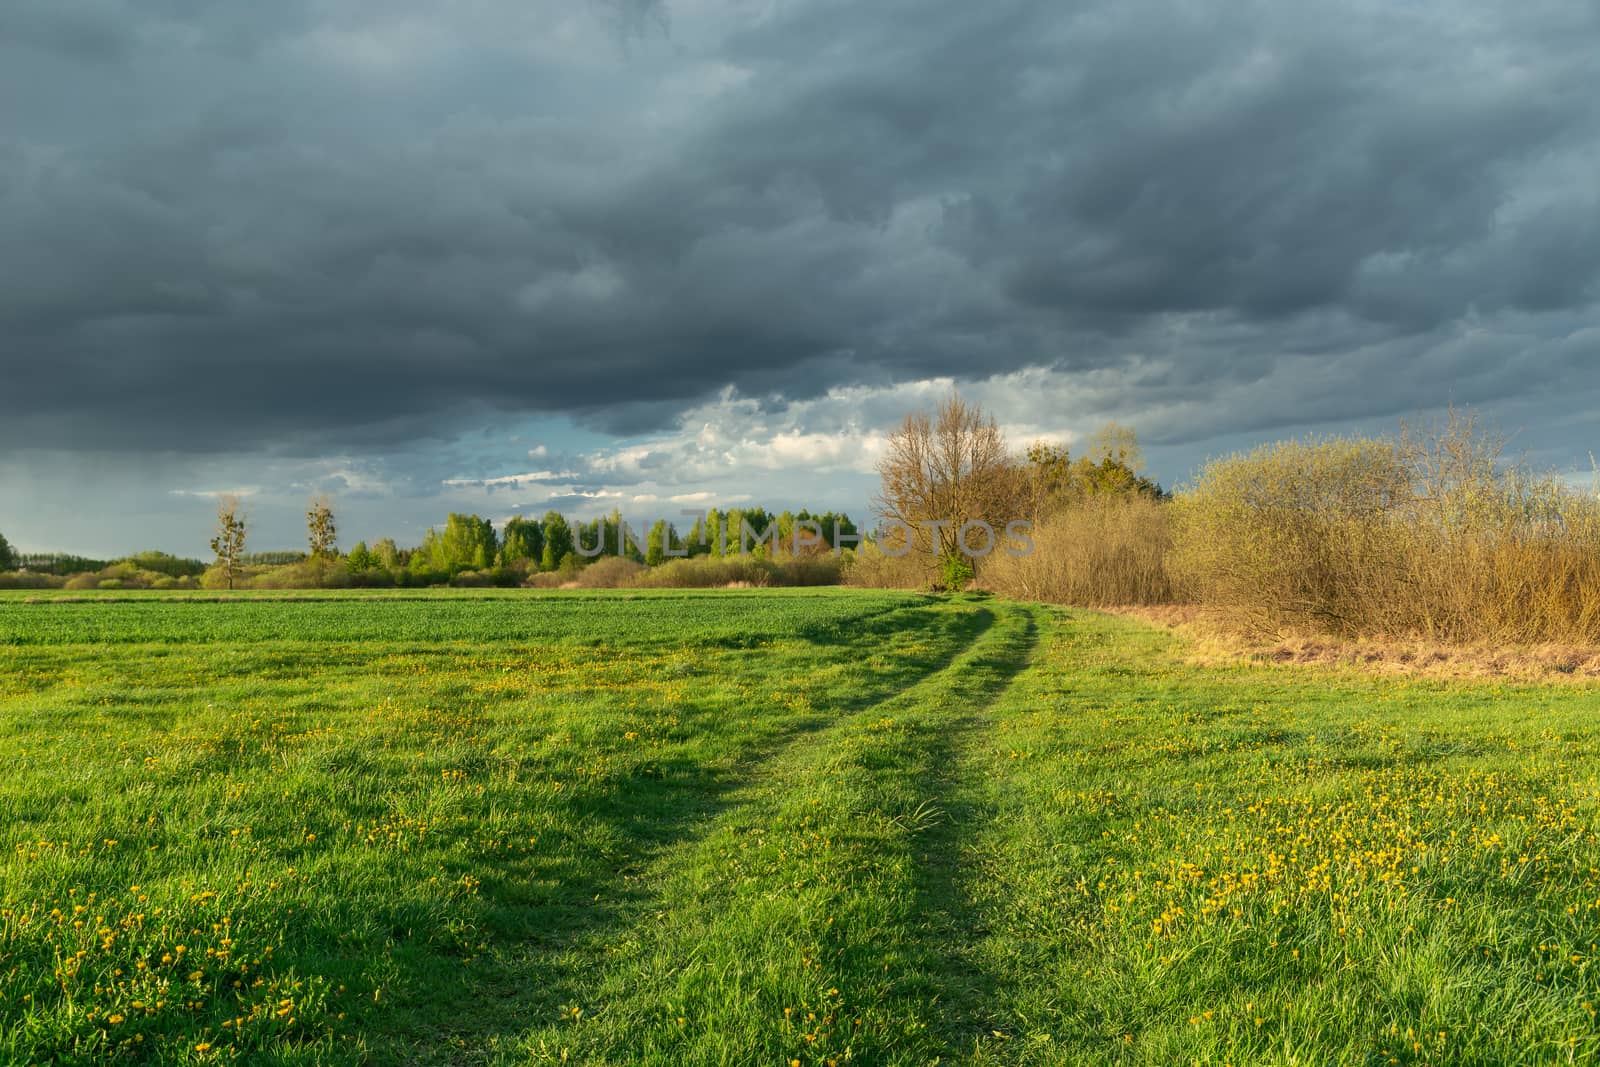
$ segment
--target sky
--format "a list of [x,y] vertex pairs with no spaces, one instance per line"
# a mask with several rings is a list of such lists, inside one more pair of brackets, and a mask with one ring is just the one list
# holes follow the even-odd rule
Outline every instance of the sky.
[[150,547],[203,556],[218,493],[243,497],[256,549],[301,547],[307,497],[332,495],[344,545],[388,535],[407,545],[449,513],[668,516],[714,504],[868,511],[886,433],[955,387],[993,412],[1014,443],[1081,440],[1108,419],[1135,427],[1158,480],[1181,485],[1205,459],[1276,437],[1385,430],[1460,405],[1476,408],[1540,466],[1589,470],[1600,394],[1600,7],[1563,0],[1393,0],[1296,4],[1177,0],[871,0],[8,0],[0,9],[0,532],[19,548],[113,555]]

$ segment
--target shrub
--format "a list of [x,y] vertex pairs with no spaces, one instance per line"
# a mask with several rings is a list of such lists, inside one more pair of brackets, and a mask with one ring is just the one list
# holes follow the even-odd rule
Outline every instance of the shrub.
[[1330,438],[1276,443],[1210,463],[1174,504],[1176,535],[1172,566],[1187,591],[1221,617],[1248,631],[1276,631],[1286,626],[1342,630],[1342,621],[1361,619],[1372,591],[1371,576],[1393,564],[1381,558],[1393,542],[1382,535],[1386,517],[1409,493],[1409,477],[1403,451],[1391,440]]
[[510,568],[498,567],[490,567],[473,570],[463,570],[450,578],[449,585],[457,587],[475,588],[516,586],[520,582],[520,575]]
[[113,563],[102,569],[100,575],[102,579],[126,580],[134,577],[138,569],[133,565],[126,563]]
[[776,566],[777,584],[785,586],[811,586],[836,585],[841,583],[848,555],[828,552],[802,555],[795,558],[780,559]]
[[53,575],[30,572],[16,572],[14,573],[0,573],[0,589],[34,589],[61,588],[65,585],[66,579]]
[[[369,588],[393,588],[397,583],[396,573],[381,565],[352,571],[350,575],[352,587]],[[401,576],[405,576],[402,570]]]
[[353,583],[350,573],[342,562],[318,558],[256,570],[247,578],[236,577],[235,588],[274,589],[347,588]]
[[616,588],[633,585],[639,576],[647,569],[644,565],[623,557],[607,557],[596,561],[583,569],[577,579],[583,588]]
[[947,591],[957,591],[965,589],[974,578],[976,573],[973,560],[957,551],[945,554],[939,561],[940,587]]
[[1385,438],[1280,443],[1216,461],[1175,502],[1176,542],[1170,565],[1184,587],[1221,621],[1251,632],[1318,630],[1341,635],[1384,638],[1419,636],[1443,641],[1580,642],[1600,640],[1600,502],[1567,488],[1560,479],[1502,460],[1500,441],[1482,432],[1472,420],[1454,416],[1434,432]]
[[933,586],[937,573],[934,560],[924,551],[913,549],[898,557],[886,552],[878,544],[864,543],[854,552],[844,568],[843,579],[845,584],[858,587],[898,589],[928,589]]
[[772,562],[750,555],[718,558],[711,556],[674,559],[639,576],[635,584],[643,587],[666,588],[721,588],[737,581],[762,586],[773,584],[773,575],[776,569]]
[[[217,563],[207,568],[199,580],[199,587],[208,590],[228,590],[228,581],[223,567]],[[254,579],[268,569],[257,566],[235,568],[233,588],[237,590],[250,588]]]

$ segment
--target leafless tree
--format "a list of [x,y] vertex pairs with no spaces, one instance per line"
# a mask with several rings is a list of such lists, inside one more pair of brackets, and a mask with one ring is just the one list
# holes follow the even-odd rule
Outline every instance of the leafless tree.
[[239,500],[230,494],[220,499],[217,521],[217,532],[211,541],[211,547],[217,556],[217,565],[221,567],[229,589],[233,589],[233,581],[243,555],[246,535],[246,520],[240,510]]
[[313,498],[307,512],[309,555],[312,560],[330,560],[337,554],[336,541],[336,529],[331,502],[325,495]]
[[[913,531],[914,548],[948,560],[961,551],[962,526],[980,520],[998,532],[1019,515],[1021,484],[1019,470],[994,419],[953,391],[931,415],[925,412],[910,413],[889,439],[886,454],[877,467],[883,484],[875,503],[885,519],[897,521]],[[981,538],[974,534],[969,548],[982,549]]]

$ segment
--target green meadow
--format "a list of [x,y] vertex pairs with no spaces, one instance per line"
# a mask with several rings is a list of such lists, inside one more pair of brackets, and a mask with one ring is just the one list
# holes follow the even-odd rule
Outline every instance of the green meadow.
[[1189,666],[1179,637],[1119,617],[991,599],[825,589],[787,591],[0,596],[0,1063],[1171,1064],[1586,1063],[1600,1057],[1600,689],[1405,679],[1318,668]]

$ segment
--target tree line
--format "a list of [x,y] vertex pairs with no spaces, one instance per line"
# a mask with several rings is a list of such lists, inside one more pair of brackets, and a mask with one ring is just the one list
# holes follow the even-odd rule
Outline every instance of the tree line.
[[497,526],[477,513],[450,513],[442,527],[429,528],[418,546],[401,546],[392,538],[358,542],[346,552],[340,552],[337,521],[331,499],[315,497],[307,507],[305,551],[249,551],[251,519],[239,499],[227,496],[220,501],[210,542],[214,558],[208,562],[151,550],[110,561],[63,553],[16,553],[0,535],[0,572],[23,570],[28,581],[3,584],[51,585],[51,578],[67,579],[75,588],[118,587],[180,588],[203,585],[232,589],[242,581],[295,585],[363,585],[518,584],[536,574],[572,575],[601,560],[622,558],[653,569],[677,560],[771,560],[813,555],[856,544],[864,535],[847,513],[831,511],[772,511],[759,505],[707,509],[685,529],[663,518],[646,527],[630,525],[619,512],[578,521],[552,509],[540,519],[516,516]]
[[524,574],[572,569],[594,560],[619,557],[654,567],[674,558],[725,557],[747,554],[774,555],[804,550],[813,538],[796,537],[803,528],[814,528],[813,537],[829,545],[858,533],[848,514],[785,511],[775,514],[761,507],[710,509],[686,531],[661,518],[643,531],[628,524],[619,512],[576,523],[554,509],[537,521],[518,516],[508,520],[498,534],[490,522],[475,514],[449,514],[442,530],[430,529],[419,546],[406,552],[387,538],[370,547],[359,542],[348,555],[350,569],[359,572],[380,568],[401,569],[417,577],[454,576],[463,572],[506,568]]
[[311,499],[306,512],[306,548],[302,551],[249,551],[251,519],[238,497],[221,498],[210,540],[213,560],[187,559],[152,550],[110,561],[67,554],[17,554],[0,536],[0,571],[23,569],[41,585],[59,577],[78,588],[109,586],[176,588],[204,585],[232,589],[244,582],[269,585],[425,586],[447,584],[515,585],[540,574],[573,576],[601,560],[624,559],[652,569],[679,560],[773,560],[831,552],[835,545],[848,548],[864,536],[848,514],[834,511],[772,511],[759,505],[708,509],[685,528],[663,518],[646,527],[629,524],[619,512],[578,521],[552,509],[538,519],[515,515],[499,526],[477,513],[450,513],[441,527],[429,528],[418,545],[404,547],[391,538],[357,542],[346,552],[340,551],[337,519],[330,498]]

